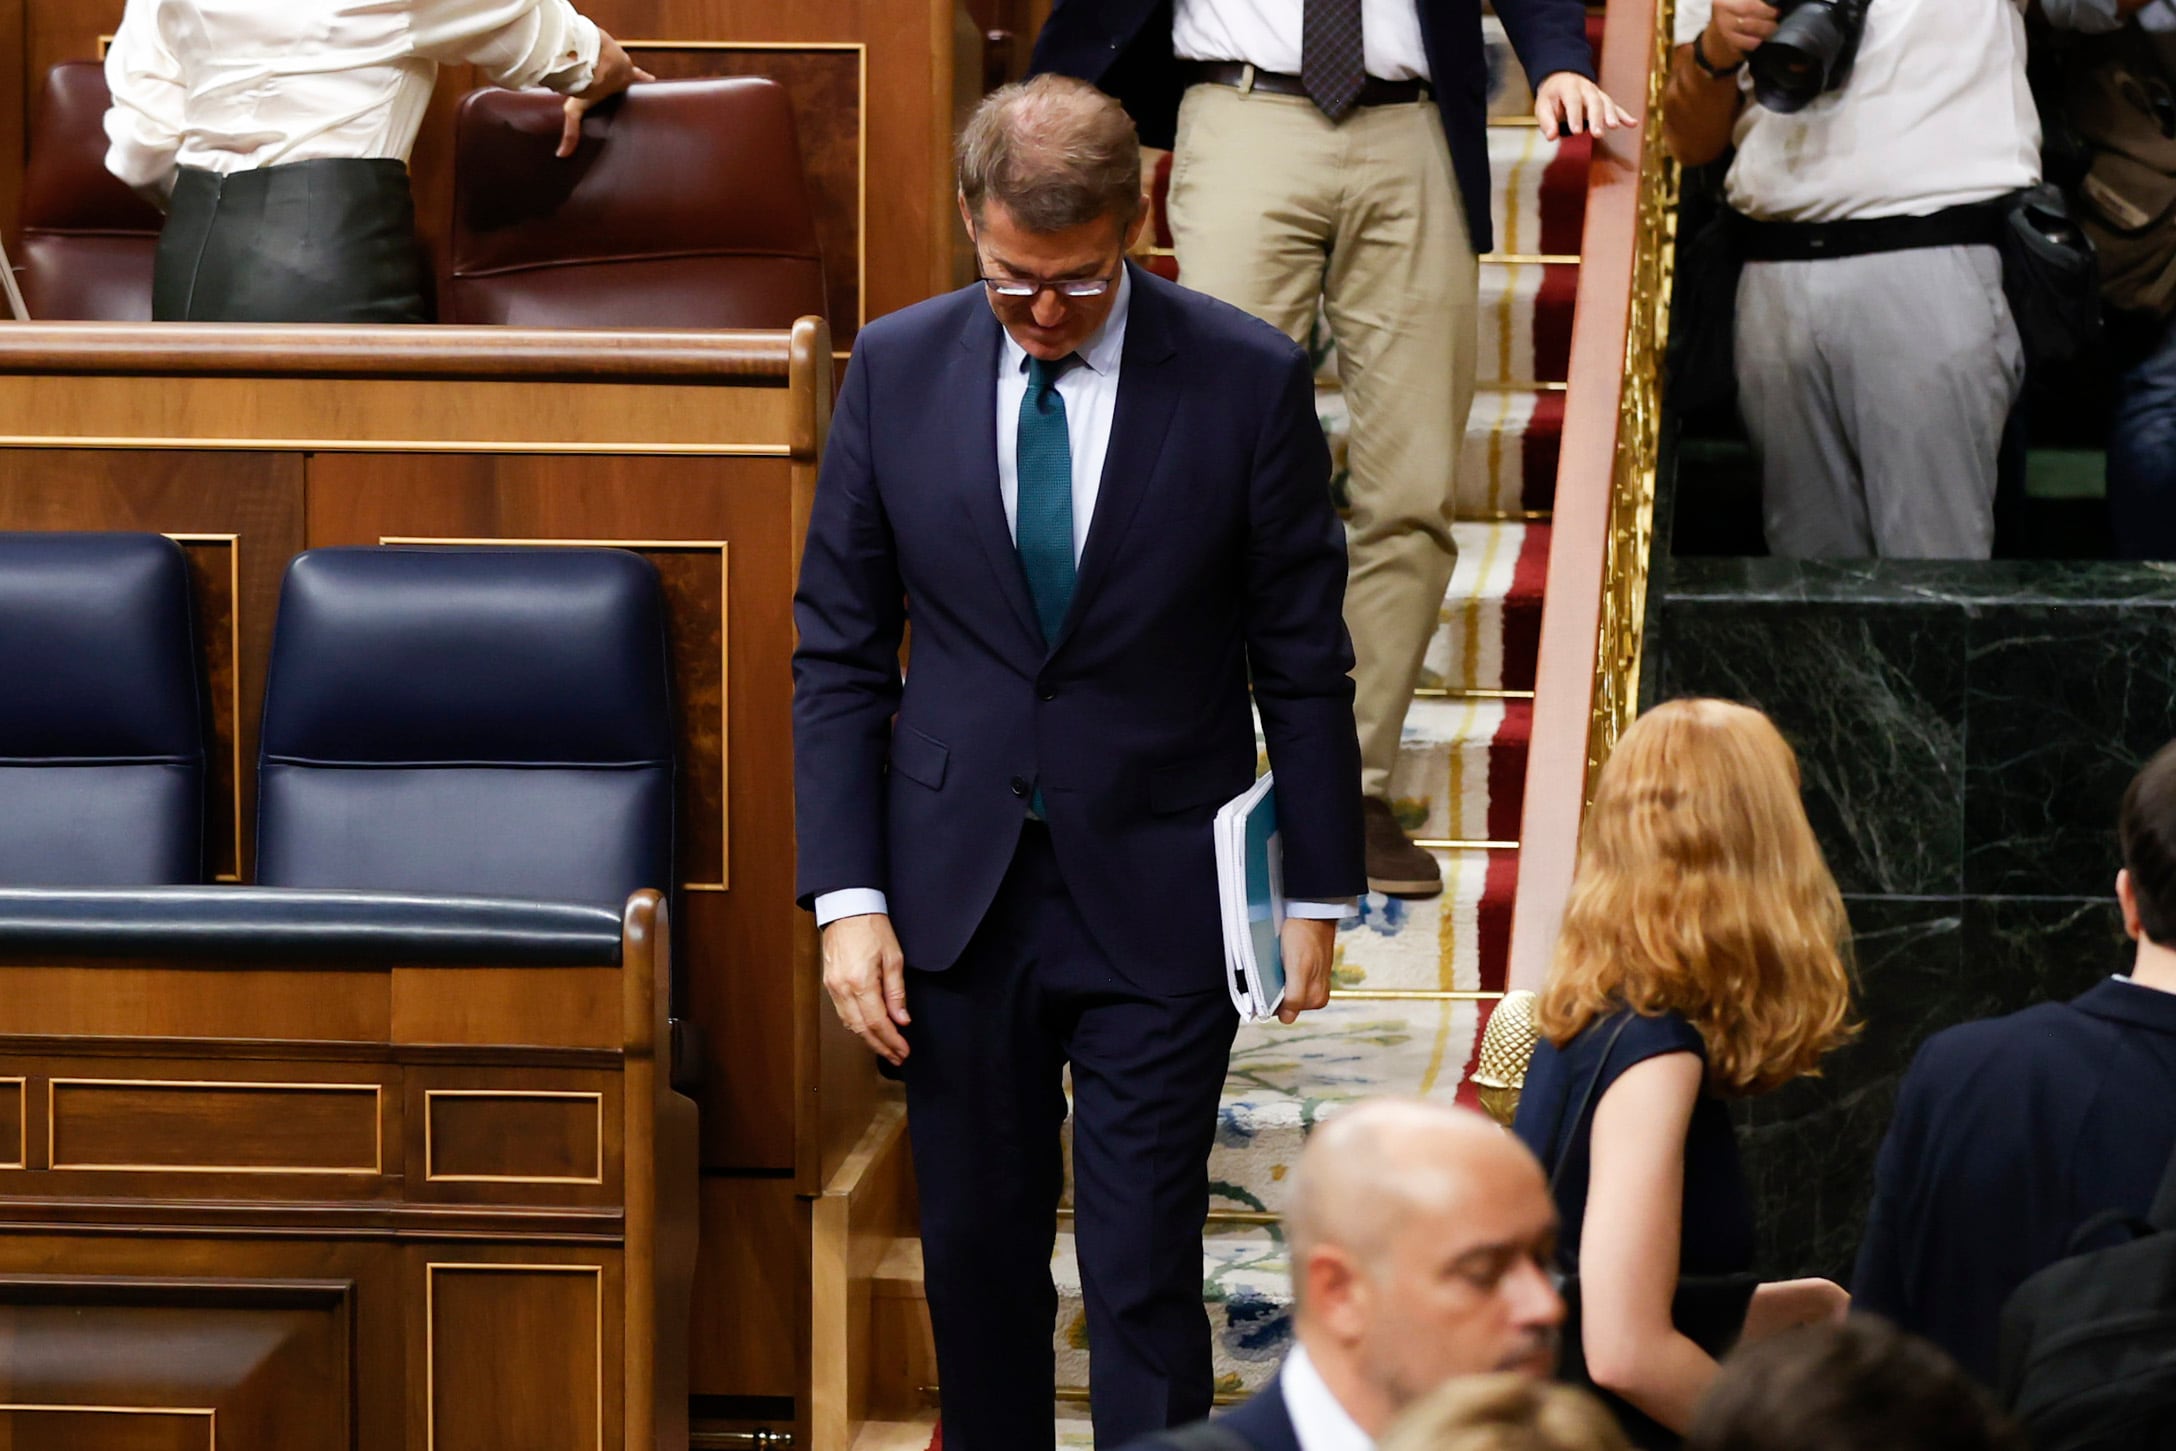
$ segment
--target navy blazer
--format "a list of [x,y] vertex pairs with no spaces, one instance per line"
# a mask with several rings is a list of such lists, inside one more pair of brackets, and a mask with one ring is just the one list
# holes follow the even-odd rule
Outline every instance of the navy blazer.
[[2000,1307],[2023,1279],[2065,1255],[2072,1234],[2085,1221],[2108,1209],[2144,1217],[2176,1143],[2176,995],[2109,978],[2067,1004],[2042,1004],[2010,1016],[1952,1027],[1923,1045],[1901,1088],[1893,1122],[1878,1158],[1874,1203],[1853,1282],[1854,1308],[1878,1313],[1936,1342],[1989,1385],[1997,1375]]
[[[1217,808],[1252,782],[1258,759],[1248,683],[1277,778],[1286,892],[1299,898],[1343,898],[1364,891],[1351,647],[1341,615],[1347,561],[1304,352],[1264,322],[1135,268],[1106,466],[1069,613],[1053,646],[1045,644],[1001,505],[994,410],[1001,331],[979,284],[878,319],[861,331],[837,404],[812,511],[796,599],[794,728],[799,900],[851,886],[883,889],[909,966],[943,971],[958,957],[996,894],[1038,786],[1059,866],[1086,923],[1116,968],[1139,988],[1172,993],[1215,990],[1222,982],[1223,952],[1210,821]],[[911,658],[902,683],[898,647],[911,615]]]
[[[1174,145],[1177,113],[1190,66],[1172,55],[1172,0],[1058,0],[1034,48],[1030,74],[1053,72],[1088,80],[1121,101],[1135,121],[1144,145],[1169,149]],[[1415,0],[1436,103],[1448,142],[1475,253],[1492,249],[1491,193],[1486,135],[1488,79],[1480,0]],[[1497,0],[1495,9],[1526,72],[1536,81],[1566,70],[1593,79],[1595,62],[1587,37],[1585,0]]]
[[[1302,1451],[1282,1393],[1280,1372],[1259,1392],[1224,1415],[1214,1418],[1215,1425],[1236,1435],[1255,1451]],[[1133,1442],[1123,1451],[1165,1451],[1170,1443],[1165,1436],[1153,1435]]]

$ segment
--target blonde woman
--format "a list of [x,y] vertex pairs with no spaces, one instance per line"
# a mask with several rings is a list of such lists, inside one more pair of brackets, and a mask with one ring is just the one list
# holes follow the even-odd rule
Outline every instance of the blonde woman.
[[1574,1388],[1537,1381],[1522,1374],[1506,1373],[1453,1379],[1417,1403],[1395,1422],[1377,1446],[1377,1451],[1629,1451],[1627,1440],[1606,1408],[1591,1395]]
[[1630,726],[1603,770],[1582,833],[1578,869],[1550,977],[1536,1009],[1541,1035],[1513,1129],[1551,1172],[1574,1322],[1567,1324],[1566,1375],[1604,1390],[1633,1441],[1646,1448],[1675,1446],[1731,1342],[1842,1315],[1849,1301],[1838,1285],[1814,1279],[1754,1286],[1754,1215],[1725,1100],[1764,1093],[1815,1070],[1822,1056],[1849,1036],[1848,927],[1840,895],[1804,814],[1795,755],[1764,714],[1720,700],[1693,699],[1662,704]]

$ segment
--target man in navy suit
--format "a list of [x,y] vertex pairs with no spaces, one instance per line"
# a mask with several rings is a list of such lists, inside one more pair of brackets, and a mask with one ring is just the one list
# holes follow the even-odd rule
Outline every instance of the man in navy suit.
[[[1053,1224],[1061,1190],[1062,1070],[1072,1070],[1075,1223],[1092,1351],[1092,1412],[1103,1445],[1204,1414],[1213,1389],[1199,1237],[1207,1207],[1207,1160],[1236,1020],[1225,983],[1211,817],[1255,778],[1257,711],[1276,782],[1286,892],[1284,1021],[1326,1002],[1335,926],[1363,885],[1349,646],[1340,611],[1346,565],[1304,353],[1253,317],[1130,268],[1123,255],[1142,222],[1138,140],[1119,106],[1082,83],[1050,76],[988,97],[960,138],[960,201],[983,281],[871,323],[860,335],[834,415],[796,594],[795,722],[799,897],[822,922],[825,985],[842,1020],[905,1079],[948,1451],[1027,1451],[1053,1445]],[[911,617],[911,659],[903,680],[898,651]]]
[[[1357,1104],[1328,1120],[1310,1139],[1295,1170],[1286,1226],[1294,1292],[1295,1343],[1271,1385],[1214,1424],[1254,1451],[1368,1451],[1404,1407],[1452,1378],[1503,1370],[1544,1378],[1554,1373],[1564,1307],[1554,1287],[1556,1214],[1541,1167],[1521,1143],[1478,1114],[1429,1101],[1381,1098]],[[1171,1441],[1153,1435],[1129,1451],[1164,1451]]]
[[2009,1016],[1955,1027],[1936,1034],[1920,1050],[1901,1088],[1891,1128],[1879,1154],[1873,1203],[1853,1285],[1854,1308],[1879,1313],[1937,1343],[1986,1383],[1995,1383],[2001,1306],[2026,1277],[2065,1255],[2079,1226],[2107,1210],[2144,1218],[2176,1144],[2176,744],[2158,752],[2129,786],[2120,807],[2118,829],[2123,867],[2115,881],[2125,929],[2137,946],[2129,975],[2109,978],[2068,1003],[2041,1004]]
[[[1082,77],[1122,99],[1149,146],[1175,147],[1167,210],[1183,282],[1259,315],[1304,344],[1325,312],[1351,417],[1347,490],[1351,569],[1345,610],[1357,653],[1355,676],[1370,889],[1418,898],[1441,892],[1437,861],[1404,835],[1389,790],[1400,737],[1454,566],[1454,483],[1476,379],[1478,255],[1493,246],[1486,120],[1488,77],[1478,0],[1059,0],[1036,45],[1033,69]],[[1595,84],[1583,0],[1499,0],[1495,10],[1536,89],[1535,111],[1546,137],[1631,123]]]

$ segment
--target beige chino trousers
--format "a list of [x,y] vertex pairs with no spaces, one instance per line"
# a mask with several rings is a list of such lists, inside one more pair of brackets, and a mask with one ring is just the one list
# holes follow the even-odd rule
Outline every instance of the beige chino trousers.
[[1433,102],[1358,108],[1334,125],[1309,100],[1202,83],[1187,90],[1179,114],[1168,207],[1182,283],[1260,316],[1305,346],[1321,302],[1335,342],[1350,412],[1347,623],[1355,646],[1356,713],[1366,793],[1386,800],[1402,728],[1455,563],[1453,482],[1473,394],[1477,348],[1477,265],[1438,112]]

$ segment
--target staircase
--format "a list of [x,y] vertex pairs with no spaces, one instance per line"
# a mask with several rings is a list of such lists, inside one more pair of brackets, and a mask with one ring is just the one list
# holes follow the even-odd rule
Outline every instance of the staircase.
[[[1408,902],[1370,894],[1339,932],[1331,1005],[1292,1024],[1245,1025],[1235,1045],[1211,1162],[1212,1206],[1205,1237],[1203,1294],[1212,1322],[1219,1401],[1241,1400],[1268,1380],[1290,1343],[1290,1289],[1278,1214],[1288,1173],[1311,1126],[1346,1102],[1375,1093],[1417,1094],[1473,1104],[1468,1078],[1490,1009],[1505,989],[1541,633],[1592,142],[1546,143],[1531,120],[1531,101],[1498,31],[1493,48],[1502,59],[1490,135],[1497,251],[1482,259],[1478,387],[1457,476],[1458,561],[1405,730],[1392,790],[1401,822],[1442,860],[1447,889],[1435,900]],[[921,1451],[934,1423],[934,1366],[921,1322],[919,1246],[903,1239],[886,1258],[873,1284],[877,1374],[924,1391],[911,1415],[896,1404],[860,1430],[855,1451]],[[1056,1333],[1059,1445],[1088,1448],[1088,1345],[1069,1211],[1062,1211],[1052,1271],[1061,1295]],[[1347,419],[1334,350],[1318,337],[1318,406],[1342,488]],[[1157,270],[1177,275],[1161,216],[1159,176]]]

